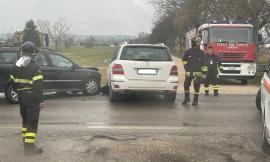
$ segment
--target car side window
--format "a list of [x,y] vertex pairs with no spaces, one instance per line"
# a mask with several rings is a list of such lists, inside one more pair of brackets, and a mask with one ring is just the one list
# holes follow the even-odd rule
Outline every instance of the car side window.
[[117,59],[120,48],[121,47],[118,47],[115,52],[111,61],[111,62]]
[[40,66],[48,66],[48,63],[44,54],[39,54],[41,53],[37,54],[37,56],[35,58],[35,62]]
[[67,59],[59,55],[54,54],[50,54],[49,56],[51,60],[53,66],[63,68],[71,68],[73,65],[73,63]]
[[0,52],[0,63],[13,64],[17,61],[17,54],[16,50],[15,52],[6,51],[8,52]]

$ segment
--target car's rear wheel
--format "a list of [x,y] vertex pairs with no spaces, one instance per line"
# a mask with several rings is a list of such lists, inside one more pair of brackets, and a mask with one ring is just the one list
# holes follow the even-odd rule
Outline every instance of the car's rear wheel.
[[267,139],[268,138],[267,127],[266,129],[265,118],[263,121],[263,128],[262,135],[263,141],[262,145],[263,149],[266,153],[270,154],[270,146]]
[[13,89],[11,85],[9,85],[5,93],[5,97],[7,101],[12,103],[17,104],[18,102],[18,95]]
[[256,104],[257,110],[261,112],[261,88],[260,88],[257,93],[256,98]]
[[84,91],[82,92],[86,95],[94,95],[98,93],[100,88],[100,85],[98,81],[96,81],[98,80],[94,78],[90,78],[85,84]]
[[164,101],[167,102],[175,102],[176,96],[176,92],[165,92],[164,97]]
[[111,84],[109,87],[109,98],[110,102],[115,102],[119,100],[119,94],[115,92],[114,93],[111,87]]

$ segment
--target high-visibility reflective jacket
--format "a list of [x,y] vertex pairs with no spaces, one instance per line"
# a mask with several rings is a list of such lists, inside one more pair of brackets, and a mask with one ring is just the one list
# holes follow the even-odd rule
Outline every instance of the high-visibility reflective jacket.
[[19,92],[28,91],[33,92],[34,95],[36,100],[40,103],[44,101],[43,94],[43,76],[41,71],[38,65],[32,61],[25,67],[17,67],[15,64],[14,66],[11,73],[10,78],[12,86],[15,92],[16,92],[19,94],[21,93]]
[[203,72],[207,72],[207,66],[205,64],[205,54],[201,49],[197,48],[189,48],[184,54],[182,58],[182,62],[184,66],[185,71],[188,72],[192,72],[192,73],[196,72],[198,73]]

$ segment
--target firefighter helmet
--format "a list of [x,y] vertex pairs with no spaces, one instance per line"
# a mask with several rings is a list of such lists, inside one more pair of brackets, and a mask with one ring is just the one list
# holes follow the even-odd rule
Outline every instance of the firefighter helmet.
[[30,41],[26,41],[28,42],[23,43],[20,48],[20,51],[21,55],[28,55],[35,56],[36,52],[36,47],[34,43]]

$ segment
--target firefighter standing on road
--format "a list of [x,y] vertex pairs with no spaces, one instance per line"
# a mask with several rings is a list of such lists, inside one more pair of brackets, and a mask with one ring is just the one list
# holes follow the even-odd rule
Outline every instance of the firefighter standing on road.
[[22,119],[22,134],[24,145],[24,155],[40,154],[44,151],[33,144],[36,142],[36,136],[38,128],[38,122],[39,118],[40,110],[44,105],[43,92],[43,76],[38,65],[34,61],[34,57],[36,52],[36,48],[34,43],[30,42],[25,42],[21,47],[20,52],[21,56],[14,66],[10,77],[11,79],[11,83],[13,88],[18,94],[19,103],[20,107],[20,112]]
[[185,105],[190,102],[190,88],[192,80],[193,80],[194,84],[194,89],[195,91],[192,105],[194,106],[198,105],[198,101],[200,89],[201,79],[202,72],[207,72],[207,68],[208,67],[204,66],[204,60],[205,56],[204,52],[200,49],[200,44],[201,40],[199,36],[195,36],[191,41],[192,45],[192,48],[188,49],[184,54],[182,60],[183,66],[184,64],[185,74],[185,79],[184,86],[185,96],[184,100],[182,104]]
[[207,72],[204,86],[205,90],[205,95],[208,96],[209,94],[209,84],[213,84],[214,94],[214,96],[219,96],[219,92],[218,91],[219,87],[218,86],[219,70],[222,70],[223,68],[221,64],[221,60],[215,55],[214,54],[213,48],[210,45],[207,50],[206,63],[206,64],[208,68],[208,72]]

